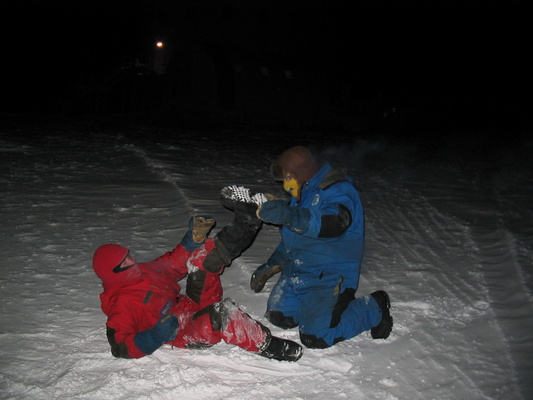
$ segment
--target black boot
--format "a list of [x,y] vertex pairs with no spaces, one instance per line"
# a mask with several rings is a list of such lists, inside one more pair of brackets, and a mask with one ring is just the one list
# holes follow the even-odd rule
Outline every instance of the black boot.
[[258,354],[264,357],[281,361],[298,361],[303,354],[303,350],[302,346],[297,343],[293,341],[276,337],[269,334],[266,339],[265,343],[260,350]]
[[388,294],[384,291],[376,291],[370,295],[375,299],[379,306],[381,310],[382,314],[382,319],[380,323],[376,326],[371,329],[371,334],[372,338],[377,339],[386,339],[390,334],[392,330],[393,324],[393,319],[390,314],[390,302]]

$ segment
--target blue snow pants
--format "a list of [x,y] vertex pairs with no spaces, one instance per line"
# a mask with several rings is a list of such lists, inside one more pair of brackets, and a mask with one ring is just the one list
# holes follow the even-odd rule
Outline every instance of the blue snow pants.
[[[379,324],[382,318],[381,310],[373,297],[369,296],[355,298],[355,289],[343,288],[342,281],[342,276],[337,273],[319,272],[317,276],[312,273],[305,276],[297,275],[291,275],[282,270],[280,277],[273,289],[268,299],[266,317],[274,324],[286,329],[299,325],[300,337],[303,344],[308,347],[315,348],[325,348],[341,341],[349,339]],[[281,315],[293,320],[293,324],[285,325],[276,323]]]

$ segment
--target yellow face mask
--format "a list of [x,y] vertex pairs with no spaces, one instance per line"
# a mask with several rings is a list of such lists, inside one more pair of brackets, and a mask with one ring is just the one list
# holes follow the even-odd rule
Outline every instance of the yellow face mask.
[[300,194],[300,187],[296,179],[289,176],[288,176],[284,179],[283,183],[283,186],[286,191],[293,197],[298,199]]

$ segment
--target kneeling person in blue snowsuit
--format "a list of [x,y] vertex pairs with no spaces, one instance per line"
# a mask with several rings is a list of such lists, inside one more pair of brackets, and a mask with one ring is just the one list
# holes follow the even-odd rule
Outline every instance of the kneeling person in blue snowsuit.
[[300,338],[304,345],[311,348],[326,348],[370,329],[373,338],[387,338],[391,332],[393,322],[389,312],[390,304],[387,292],[377,291],[368,296],[355,298],[355,293],[358,287],[364,242],[364,219],[363,208],[357,191],[350,176],[328,163],[320,166],[310,150],[300,145],[285,151],[272,166],[272,173],[275,179],[283,181],[284,188],[291,196],[290,201],[275,199],[265,202],[257,211],[258,217],[267,223],[280,225],[281,241],[267,262],[259,267],[252,276],[251,287],[256,293],[262,290],[267,280],[280,271],[280,278],[272,290],[267,305],[266,318],[273,324],[284,329],[299,326]]

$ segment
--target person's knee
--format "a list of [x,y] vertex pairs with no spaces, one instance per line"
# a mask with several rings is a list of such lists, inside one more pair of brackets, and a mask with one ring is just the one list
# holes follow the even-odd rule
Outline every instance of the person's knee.
[[221,301],[210,305],[197,312],[193,316],[193,320],[194,320],[205,314],[208,314],[212,326],[212,330],[216,332],[219,331],[224,331],[227,327],[232,314],[238,307],[236,303],[232,300],[228,298]]
[[308,334],[306,334],[302,332],[300,332],[300,339],[302,344],[308,348],[319,349],[324,349],[330,347],[325,340],[314,335]]
[[300,331],[300,339],[303,345],[308,348],[319,349],[324,349],[330,347],[335,344],[344,340],[344,338],[340,337],[335,339],[332,344],[328,344],[324,338],[311,334],[307,334]]
[[266,318],[274,325],[283,329],[290,329],[295,327],[299,324],[292,319],[294,318],[285,316],[282,312],[278,311],[268,311],[266,315]]

